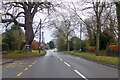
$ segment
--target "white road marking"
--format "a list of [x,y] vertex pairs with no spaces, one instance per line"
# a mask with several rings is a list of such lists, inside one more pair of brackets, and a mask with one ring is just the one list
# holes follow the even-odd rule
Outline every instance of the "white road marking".
[[70,66],[67,62],[64,62],[69,68]]
[[59,59],[62,61],[63,61],[61,58]]
[[89,80],[87,78],[78,71],[76,70],[74,70],[77,74],[86,80]]

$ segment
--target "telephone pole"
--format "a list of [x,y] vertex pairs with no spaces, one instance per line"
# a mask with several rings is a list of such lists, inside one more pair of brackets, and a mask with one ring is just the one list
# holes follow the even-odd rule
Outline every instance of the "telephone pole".
[[80,41],[82,37],[82,23],[80,23]]
[[39,52],[40,54],[41,44],[41,18],[40,20],[39,27],[40,25],[39,32]]

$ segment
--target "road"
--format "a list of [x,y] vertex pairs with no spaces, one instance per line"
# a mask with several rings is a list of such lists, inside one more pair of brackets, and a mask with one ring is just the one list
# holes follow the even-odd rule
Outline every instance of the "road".
[[16,62],[3,65],[3,78],[80,78],[84,80],[89,80],[89,78],[118,78],[118,69],[110,67],[100,64],[90,61],[86,60],[76,56],[74,56],[60,52],[53,52],[53,50],[48,50],[46,55],[44,56],[38,57],[40,58],[35,58],[23,60],[16,61]]

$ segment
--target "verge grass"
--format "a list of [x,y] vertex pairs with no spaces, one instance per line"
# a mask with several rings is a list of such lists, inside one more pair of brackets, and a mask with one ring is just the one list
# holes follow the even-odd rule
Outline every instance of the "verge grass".
[[119,62],[118,57],[114,57],[104,56],[97,56],[94,54],[93,54],[86,52],[81,52],[75,51],[77,52],[73,51],[64,51],[64,53],[68,53],[76,56],[80,56],[84,58],[85,58],[96,61],[105,63],[114,65],[118,66],[118,60]]
[[45,54],[45,51],[40,51],[40,54],[38,50],[32,50],[32,52],[31,53],[25,52],[15,51],[11,53],[5,55],[5,57],[10,58],[16,58],[29,57],[36,56],[40,56]]

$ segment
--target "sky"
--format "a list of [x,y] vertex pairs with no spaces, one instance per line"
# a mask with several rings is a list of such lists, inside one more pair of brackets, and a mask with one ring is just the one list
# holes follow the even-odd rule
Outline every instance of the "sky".
[[[44,35],[45,43],[51,42],[50,41],[55,38],[53,36],[52,34],[55,32],[53,30],[45,27],[45,28],[42,29],[43,33],[44,31]],[[45,18],[47,16],[40,13],[37,13],[34,20],[37,22],[38,21],[39,23],[40,19],[42,19],[42,22]],[[69,0],[71,1],[65,0],[66,4],[68,2],[72,2],[81,1],[79,0]],[[79,33],[80,32],[76,31],[76,36],[79,37]],[[82,39],[85,39],[85,36],[86,35],[82,34]],[[39,41],[39,38],[37,37],[36,36],[35,40]],[[82,15],[82,18],[85,19],[86,17]],[[79,6],[78,5],[78,7],[79,7]],[[63,11],[62,10],[62,12],[63,12]],[[83,14],[84,14],[84,13],[83,12]]]
[[[44,32],[44,35],[45,43],[47,43],[53,39],[54,39],[53,35],[52,35],[54,31],[52,29],[45,27],[43,29],[42,27],[42,32]],[[46,15],[40,14],[42,13],[37,13],[35,17],[34,16],[34,21],[39,23],[39,22],[41,18],[43,22],[46,17],[47,17],[47,13]],[[52,1],[58,2],[62,1],[63,2],[74,2],[74,3],[78,2],[82,2],[82,0],[47,0],[50,1],[54,2]],[[3,26],[0,22],[0,34],[4,32],[5,32],[4,24]],[[86,18],[86,13],[88,12],[84,11],[81,13],[80,12],[80,16],[84,19]],[[76,6],[82,8],[86,6],[92,6],[90,5],[86,4],[88,5],[83,5],[85,6],[81,5],[83,6],[78,5]],[[82,35],[82,39],[85,39],[85,35],[83,33]],[[0,13],[2,11],[1,2],[0,4]],[[76,32],[76,36],[79,37],[79,32]],[[36,39],[34,40],[39,41],[39,38],[37,37],[34,38]],[[23,21],[24,21],[24,20],[23,19]],[[23,30],[24,32],[24,29]]]
[[[53,34],[53,30],[46,27],[44,28],[42,28],[42,32],[44,32],[44,35],[45,43],[47,43],[53,39],[53,35],[51,34]],[[41,21],[39,20],[42,19],[42,22],[47,16],[48,15],[44,15],[40,13],[37,13],[35,17],[34,16],[34,21],[37,22]],[[3,28],[4,26],[5,25],[1,26],[0,27],[0,34],[4,32],[5,30],[5,28]],[[72,2],[81,1],[79,0],[62,0],[64,3],[64,1],[67,2]],[[39,38],[37,37],[33,38],[37,41],[39,41]],[[79,32],[75,34],[78,36],[79,38]],[[54,0],[56,1],[62,1],[60,0]],[[84,16],[81,17],[86,18]],[[82,36],[84,36],[83,33]],[[24,20],[23,19],[23,21],[24,21]],[[24,32],[24,29],[23,30]],[[52,0],[52,1],[53,1],[53,0]]]

